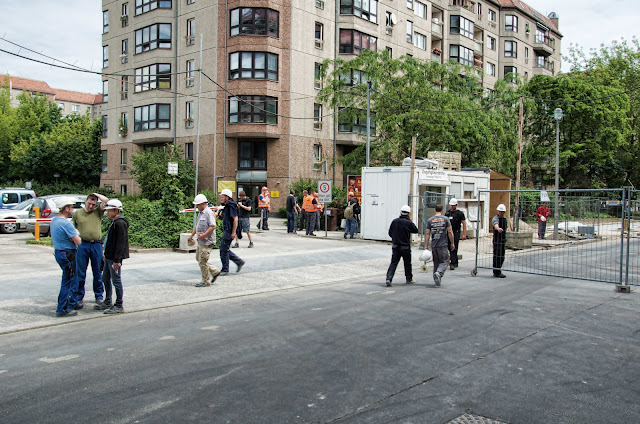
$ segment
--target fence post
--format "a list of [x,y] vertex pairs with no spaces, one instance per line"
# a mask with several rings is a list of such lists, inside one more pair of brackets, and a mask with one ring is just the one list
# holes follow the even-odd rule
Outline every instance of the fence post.
[[620,263],[619,280],[619,284],[622,285],[623,283],[623,274],[624,252],[624,240],[625,218],[625,197],[626,191],[624,187],[622,189],[622,222],[620,236],[621,234],[620,251]]

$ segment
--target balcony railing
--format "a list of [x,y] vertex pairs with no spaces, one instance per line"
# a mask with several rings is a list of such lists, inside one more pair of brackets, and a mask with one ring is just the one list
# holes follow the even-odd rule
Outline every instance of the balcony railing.
[[542,68],[547,70],[553,73],[554,71],[554,63],[550,61],[544,60],[545,61],[537,60],[534,64],[534,68]]
[[442,33],[442,29],[443,23],[438,21],[439,22],[436,22],[432,21],[431,28],[432,32],[441,35]]
[[549,37],[545,35],[537,34],[535,38],[535,44],[544,44],[554,49],[555,49],[555,39]]

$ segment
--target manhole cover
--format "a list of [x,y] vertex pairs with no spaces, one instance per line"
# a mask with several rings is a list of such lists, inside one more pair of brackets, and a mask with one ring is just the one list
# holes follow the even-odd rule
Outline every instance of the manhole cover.
[[500,421],[480,416],[466,413],[448,422],[447,424],[507,424],[504,422]]

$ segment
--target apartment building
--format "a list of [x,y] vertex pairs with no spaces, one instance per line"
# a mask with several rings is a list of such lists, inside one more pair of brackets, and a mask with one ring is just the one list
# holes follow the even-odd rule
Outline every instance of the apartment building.
[[[30,95],[38,95],[45,96],[48,101],[56,104],[60,109],[63,117],[72,114],[83,114],[88,113],[90,117],[94,118],[99,115],[99,111],[102,104],[102,94],[95,94],[52,88],[46,82],[42,81],[18,77],[8,76],[8,84],[10,92],[10,101],[12,107],[17,107],[19,104],[18,96],[23,93]],[[0,76],[0,86],[5,85],[5,81]]]
[[[490,90],[498,79],[513,72],[528,77],[539,73],[552,75],[560,70],[560,36],[556,14],[545,17],[526,4],[513,0],[470,1],[466,0],[400,1],[354,0],[243,0],[103,0],[103,71],[111,76],[103,78],[103,163],[102,184],[124,193],[138,191],[129,169],[132,154],[174,143],[183,147],[186,156],[199,162],[199,187],[217,188],[219,182],[235,182],[237,191],[244,190],[254,199],[265,184],[271,189],[274,206],[283,208],[289,183],[301,177],[333,179],[335,185],[342,185],[346,177],[340,165],[333,167],[329,165],[361,143],[367,122],[342,122],[314,98],[323,84],[317,77],[322,60],[340,58],[348,60],[365,49],[389,51],[393,58],[411,54],[418,59],[442,61],[453,60],[478,68],[482,86]],[[360,75],[355,71],[351,81],[359,81]],[[202,65],[199,58],[202,35]],[[199,68],[206,75],[200,80]],[[198,88],[201,92],[198,112]]]

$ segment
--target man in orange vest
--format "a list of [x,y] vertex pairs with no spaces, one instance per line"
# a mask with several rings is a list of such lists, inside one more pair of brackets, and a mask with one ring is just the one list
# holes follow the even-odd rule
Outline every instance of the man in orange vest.
[[261,218],[258,224],[258,229],[262,228],[264,230],[269,230],[268,224],[268,220],[270,209],[270,197],[268,189],[265,185],[262,189],[262,193],[258,199],[258,206],[261,212]]
[[317,206],[318,202],[313,195],[306,195],[303,199],[303,204],[302,208],[306,213],[306,236],[317,236],[313,233],[316,219]]
[[320,230],[321,220],[321,213],[324,207],[324,206],[319,200],[319,196],[317,192],[314,191],[312,192],[314,197],[317,202],[315,229]]

